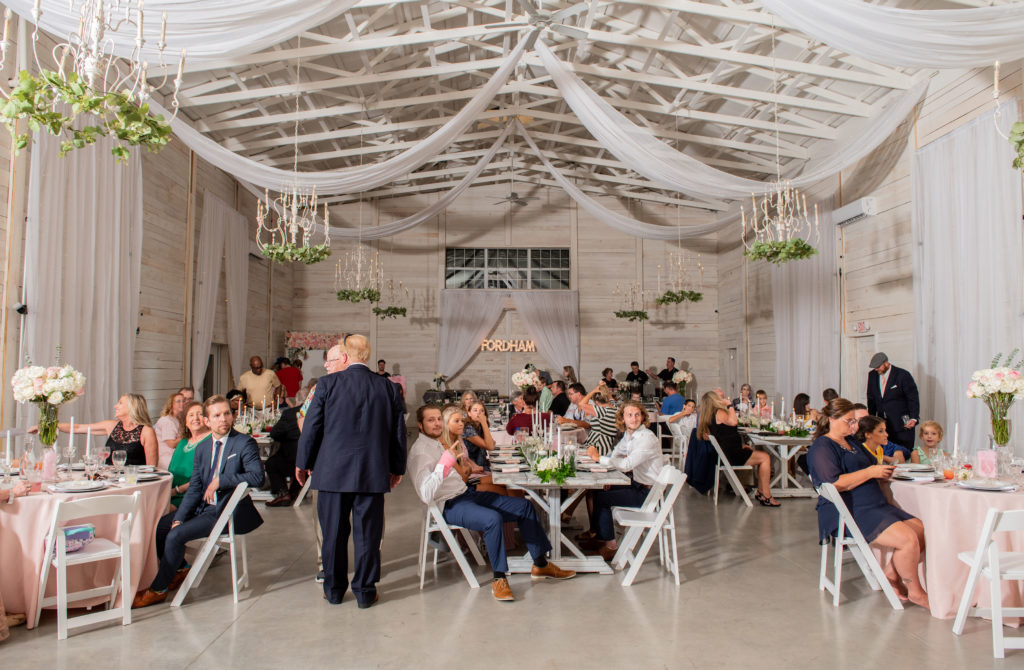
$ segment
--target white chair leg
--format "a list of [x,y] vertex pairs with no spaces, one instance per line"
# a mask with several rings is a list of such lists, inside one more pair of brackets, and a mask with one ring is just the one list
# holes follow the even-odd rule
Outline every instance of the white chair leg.
[[719,489],[719,485],[721,468],[721,463],[719,459],[716,467],[714,481],[713,491],[713,495],[714,505],[718,504]]
[[967,582],[964,589],[954,623],[953,628],[954,634],[961,635],[963,631],[967,617],[972,609],[971,605],[978,583],[981,571],[980,564],[974,564],[971,568]]
[[633,582],[639,570],[646,558],[657,537],[659,531],[655,528],[650,528],[647,533],[640,548],[633,557],[632,563],[622,582],[622,586],[630,586]]
[[229,547],[231,570],[233,597],[234,604],[238,604],[238,600],[239,582],[236,551],[236,547],[233,529],[229,531]]
[[427,518],[425,516],[423,527],[420,538],[421,538],[418,564],[418,568],[420,580],[420,589],[422,590],[424,586],[426,565],[426,560],[428,549],[428,528],[429,526]]
[[[834,541],[834,551],[833,600],[833,605],[838,607],[840,598],[842,568],[844,548],[838,534]],[[843,528],[841,524],[838,532],[843,532]]]
[[459,530],[468,547],[471,554],[478,565],[486,565],[485,560],[478,547],[477,543],[468,529],[463,528]]
[[1003,612],[1001,590],[1001,581],[997,572],[993,569],[989,580],[990,586],[991,610],[991,619],[993,646],[993,656],[1000,659],[1005,657],[1005,650],[1003,632]]
[[[66,565],[61,560],[63,552],[58,551],[58,557],[59,565],[57,566],[56,583],[57,597],[58,631],[58,640],[63,640],[68,638],[68,613],[67,582]],[[65,541],[61,537],[59,541]]]
[[239,535],[237,538],[241,557],[242,567],[242,587],[246,589],[249,585],[249,577],[247,561],[247,552],[245,535]]
[[121,582],[121,593],[122,625],[129,625],[131,622],[131,606],[134,595],[131,585],[131,576],[130,545],[126,535],[122,535],[121,560],[120,572]]
[[672,566],[675,584],[680,586],[679,564],[676,531],[674,516],[674,510],[670,517],[671,528],[670,529]]

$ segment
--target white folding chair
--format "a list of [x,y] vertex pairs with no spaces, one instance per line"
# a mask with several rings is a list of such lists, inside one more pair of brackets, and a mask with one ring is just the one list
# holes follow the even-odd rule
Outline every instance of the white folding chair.
[[[237,485],[231,497],[225,506],[208,536],[203,542],[188,574],[171,603],[172,608],[181,606],[189,590],[201,582],[214,558],[218,547],[224,547],[230,551],[233,592],[233,600],[237,605],[239,590],[248,586],[249,581],[245,535],[235,533],[233,514],[238,504],[247,494],[248,485],[243,481]],[[238,564],[241,560],[241,575],[239,575]],[[223,535],[226,526],[227,534]]]
[[734,492],[741,497],[745,504],[749,507],[754,507],[745,488],[741,483],[736,473],[737,471],[746,470],[752,471],[754,466],[746,465],[742,465],[734,466],[730,464],[717,440],[713,435],[709,435],[708,440],[713,446],[717,455],[718,461],[715,473],[714,488],[714,505],[718,504],[720,474],[724,472],[727,480]]
[[[42,608],[56,605],[58,614],[58,640],[67,639],[69,629],[108,620],[121,618],[123,626],[131,623],[131,604],[134,594],[131,585],[130,541],[132,528],[141,493],[137,492],[131,495],[96,496],[78,500],[59,502],[46,539],[46,549],[40,571],[38,599],[36,618],[38,622]],[[78,552],[67,554],[64,531],[68,521],[105,515],[120,515],[124,517],[119,524],[116,541],[97,537]],[[67,592],[67,567],[106,560],[119,560],[111,584],[72,593]],[[68,619],[68,603],[101,596],[108,597],[107,609]],[[50,566],[55,568],[57,582],[55,597],[44,598]],[[121,606],[114,608],[119,588],[122,594]]]
[[293,508],[297,508],[300,507],[310,488],[312,476],[307,476],[305,483],[303,484],[299,493],[293,503]]
[[[995,533],[1024,531],[1024,510],[1001,511],[989,508],[977,548],[974,552],[961,552],[957,557],[971,568],[953,627],[953,632],[958,635],[962,634],[967,616],[991,616],[993,644],[993,654],[995,658],[1004,658],[1006,649],[1024,649],[1024,637],[1018,636],[1005,639],[1003,633],[1003,616],[1024,616],[1024,607],[1004,608],[1002,604],[1001,581],[1024,580],[1024,552],[1001,552],[993,537]],[[989,580],[991,604],[989,608],[972,607],[971,603],[980,575]]]
[[668,422],[669,431],[672,437],[672,451],[671,458],[675,460],[677,467],[682,468],[685,461],[686,452],[688,444],[688,435],[685,435],[679,422]]
[[[448,524],[444,519],[440,508],[433,502],[427,505],[420,545],[418,568],[420,580],[420,590],[424,587],[427,553],[430,548],[428,542],[430,534],[434,532],[439,532],[445,540],[452,554],[471,588],[478,588],[479,584],[452,530],[460,531],[474,559],[478,565],[486,565],[485,561],[474,539],[469,530],[457,525]],[[433,562],[436,567],[438,554],[435,548]]]
[[[832,542],[822,544],[819,581],[819,590],[826,590],[833,595],[833,605],[838,606],[839,602],[844,550],[848,549],[873,590],[882,590],[894,610],[904,609],[891,584],[888,580],[838,491],[832,483],[822,483],[817,490],[818,494],[833,504],[839,512],[839,525]],[[828,553],[830,545],[834,545],[834,576],[831,581],[827,575]],[[845,535],[848,529],[850,536]]]
[[[630,566],[622,582],[623,587],[631,585],[654,543],[658,538],[660,562],[674,577],[676,585],[679,585],[678,559],[673,506],[687,476],[671,465],[665,465],[660,472],[657,483],[652,487],[641,508],[612,507],[612,514],[614,522],[625,528],[626,532],[612,561],[613,566],[619,569]],[[638,551],[632,552],[642,536],[643,540]]]

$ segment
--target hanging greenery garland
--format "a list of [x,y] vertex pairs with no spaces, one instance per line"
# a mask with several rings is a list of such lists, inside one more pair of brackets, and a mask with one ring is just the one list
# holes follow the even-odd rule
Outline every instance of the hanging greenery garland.
[[[27,119],[30,132],[37,133],[44,128],[61,140],[60,153],[62,157],[73,150],[94,144],[99,138],[110,136],[119,142],[110,151],[118,162],[126,162],[129,156],[128,146],[142,146],[152,152],[157,152],[167,144],[172,134],[171,128],[161,115],[153,115],[146,104],[140,105],[123,93],[115,92],[99,93],[93,90],[74,72],[67,73],[66,79],[57,73],[45,69],[35,76],[23,69],[18,76],[18,83],[10,93],[0,112],[13,137],[15,152],[27,147],[30,133],[17,133],[17,121]],[[91,114],[99,119],[100,125],[73,126],[79,114]],[[54,110],[55,103],[65,103],[71,107],[70,116]]]
[[337,299],[340,301],[346,301],[354,303],[358,303],[364,300],[374,303],[379,301],[381,296],[379,290],[371,288],[363,288],[359,289],[342,289],[337,292]]
[[655,301],[658,305],[678,304],[685,302],[699,302],[704,298],[701,292],[686,290],[674,291],[668,290]]
[[631,322],[648,320],[649,318],[648,312],[644,310],[620,310],[615,312],[615,316],[621,319],[625,319]]
[[309,265],[325,260],[331,253],[329,244],[314,245],[310,247],[288,243],[284,244],[272,244],[264,244],[260,251],[263,256],[278,263],[282,263],[298,261]]
[[743,253],[750,260],[762,260],[772,263],[779,264],[790,261],[806,259],[818,253],[816,248],[800,238],[794,238],[787,241],[772,241],[768,242],[762,241],[754,242],[752,246]]
[[383,307],[374,306],[371,311],[380,319],[391,318],[406,317],[407,313],[407,308],[403,307],[391,306]]
[[1015,169],[1024,169],[1024,122],[1015,122],[1011,128],[1008,139],[1010,143],[1013,147],[1017,154],[1012,164]]

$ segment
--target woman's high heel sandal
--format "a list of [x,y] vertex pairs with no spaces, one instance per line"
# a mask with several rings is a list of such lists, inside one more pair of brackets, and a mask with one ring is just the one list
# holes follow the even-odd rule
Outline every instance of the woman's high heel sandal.
[[755,493],[755,498],[761,505],[771,507],[780,507],[782,503],[780,503],[773,498],[764,496],[757,490]]

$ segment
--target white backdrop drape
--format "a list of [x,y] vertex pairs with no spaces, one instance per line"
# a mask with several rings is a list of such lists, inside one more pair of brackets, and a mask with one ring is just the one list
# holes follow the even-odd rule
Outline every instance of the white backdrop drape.
[[203,197],[203,215],[200,226],[199,245],[195,279],[192,334],[192,355],[191,384],[195,387],[201,387],[205,376],[211,347],[225,239],[229,231],[223,222],[230,219],[231,207],[206,190]]
[[438,372],[448,378],[452,378],[462,370],[479,348],[481,340],[493,329],[502,313],[508,291],[461,290],[454,289],[441,291],[438,363]]
[[[232,208],[222,212],[222,225],[225,229],[224,258],[227,304],[227,324],[228,354],[232,376],[236,379],[247,369],[245,345],[246,335],[246,318],[248,303],[248,277],[250,244],[248,231],[250,227],[246,217]],[[217,208],[223,210],[226,206],[221,203]]]
[[762,6],[802,32],[844,52],[881,64],[931,69],[938,68],[969,68],[990,65],[996,60],[1009,61],[1024,57],[1024,3],[1017,3],[983,7],[941,10],[904,9],[868,3],[861,0],[762,0]]
[[820,238],[815,244],[819,253],[808,259],[771,267],[772,308],[776,348],[775,379],[779,394],[786,399],[786,412],[791,409],[794,396],[798,393],[808,393],[814,406],[825,388],[838,388],[840,371],[840,329],[838,297],[838,274],[836,232],[831,213],[833,202],[822,202],[819,230]]
[[578,291],[513,291],[512,295],[516,310],[536,344],[540,354],[559,371],[563,366],[572,365],[574,370],[579,370],[579,322]]
[[[995,129],[991,112],[916,151],[913,163],[913,211],[916,378],[921,397],[922,417],[934,418],[945,426],[947,439],[953,434],[954,421],[960,423],[960,446],[970,451],[985,447],[990,430],[987,410],[980,400],[966,398],[965,389],[973,371],[989,366],[992,356],[1021,345],[1024,324],[1021,264],[1024,254],[1022,235],[1021,174],[1009,166],[1015,153]],[[1004,134],[1018,117],[1015,103],[1005,103],[1001,109],[1001,124]],[[1014,410],[1017,426],[1024,424],[1020,402]],[[1013,439],[1020,452],[1022,441],[1019,432]]]
[[[75,150],[62,159],[58,154],[59,141],[47,133],[36,133],[30,172],[25,264],[25,291],[28,308],[22,342],[24,351],[36,365],[54,365],[57,344],[61,346],[63,362],[81,371],[87,378],[84,395],[62,411],[62,420],[95,421],[109,418],[120,394],[132,391],[136,327],[138,323],[142,241],[142,167],[138,149],[133,149],[127,165],[116,164],[109,154],[112,142],[104,137],[92,147]],[[27,411],[18,414],[31,425],[39,418]]]
[[[161,15],[167,13],[166,52],[174,68],[181,50],[187,49],[187,61],[194,63],[253,53],[292,38],[304,31],[326,22],[351,8],[359,0],[208,0],[147,0],[144,5],[144,37],[147,43],[143,48],[143,58],[149,61],[151,68],[158,64]],[[79,2],[72,8],[67,0],[40,0],[40,28],[63,39],[79,29]],[[114,54],[129,58],[135,48],[137,29],[127,26],[117,32],[104,35]],[[36,0],[5,0],[4,4],[20,16],[30,21]]]

